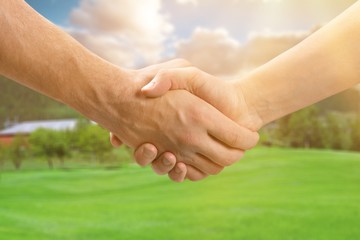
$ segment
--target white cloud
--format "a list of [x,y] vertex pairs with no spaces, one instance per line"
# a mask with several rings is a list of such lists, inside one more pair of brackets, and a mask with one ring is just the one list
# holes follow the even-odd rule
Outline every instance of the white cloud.
[[250,33],[249,36],[248,41],[244,47],[244,68],[250,70],[262,65],[284,52],[296,45],[302,41],[310,35],[311,31],[305,32],[287,32],[277,33],[269,31],[258,33]]
[[244,40],[244,36],[246,36],[253,31],[260,32],[267,28],[277,32],[288,31],[297,31],[306,30],[317,24],[325,24],[357,1],[355,0],[290,0],[286,1],[268,0],[265,4],[264,0],[228,0],[224,1],[214,0],[197,0],[197,7],[189,7],[189,4],[185,5],[181,5],[176,1],[163,1],[163,2],[170,14],[172,22],[178,30],[176,34],[186,39],[192,31],[199,26],[210,29],[220,27],[225,28],[234,36],[238,39]]
[[242,50],[240,43],[237,40],[233,39],[225,29],[220,29],[210,30],[202,28],[196,28],[189,40],[180,40],[177,45],[176,50],[176,56],[187,59],[195,65],[203,70],[213,74],[221,75],[224,74],[231,74],[237,71],[241,68],[242,62],[241,54]]
[[[310,3],[310,0],[288,2],[284,1],[270,0],[265,5],[263,0],[234,0],[227,2],[211,0],[178,0],[174,1],[156,0],[80,0],[80,5],[72,11],[70,21],[73,27],[68,32],[91,50],[106,59],[118,65],[126,67],[140,66],[155,63],[171,55],[171,50],[175,50],[176,56],[186,58],[200,68],[213,74],[220,75],[233,75],[245,70],[250,70],[265,63],[284,51],[295,45],[307,36],[308,32],[300,32],[293,30],[286,32],[280,32],[284,29],[295,29],[290,26],[296,25],[298,29],[303,29],[305,19],[296,15],[305,12],[299,10],[311,5],[317,12],[317,5],[303,3]],[[330,10],[325,10],[325,0],[321,0],[325,13],[327,18],[353,0],[338,0],[332,4],[328,4]],[[172,35],[174,29],[167,16],[163,11],[164,6],[172,21],[177,27],[176,35],[183,38],[175,44],[176,39]],[[319,14],[309,15],[309,19],[318,23]],[[270,1],[277,4],[270,8],[263,6],[270,5]],[[276,32],[258,30],[263,28],[272,29]],[[175,49],[169,49],[168,45],[175,46]],[[271,18],[275,21],[276,25],[272,25]],[[198,6],[189,8],[189,4]],[[199,29],[198,25],[207,26]],[[277,24],[282,27],[276,28]],[[243,37],[249,35],[248,39]],[[292,21],[296,19],[296,23]]]
[[242,73],[253,69],[267,62],[300,42],[308,36],[311,32],[295,32],[273,33],[268,31],[259,33],[254,33],[250,34],[248,40],[245,44],[241,44],[238,40],[234,39],[225,29],[218,29],[212,30],[201,28],[196,28],[189,39],[179,41],[176,48],[176,53],[177,57],[185,58],[201,69],[212,74],[224,76],[238,75]]
[[86,31],[82,31],[74,29],[65,29],[70,34],[87,48],[91,51],[97,54],[103,58],[111,62],[116,65],[129,68],[133,66],[136,61],[136,55],[135,49],[129,48],[129,44],[127,44],[125,39],[122,40],[115,36],[110,34],[94,34],[90,32]]
[[182,4],[191,4],[195,6],[199,5],[198,4],[198,0],[176,0],[177,3]]
[[74,27],[69,33],[91,50],[102,57],[118,65],[130,67],[141,65],[154,63],[160,60],[163,49],[164,43],[172,32],[173,28],[166,16],[161,11],[161,0],[125,0],[121,1],[115,0],[81,0],[79,7],[75,9],[71,12],[70,22]]

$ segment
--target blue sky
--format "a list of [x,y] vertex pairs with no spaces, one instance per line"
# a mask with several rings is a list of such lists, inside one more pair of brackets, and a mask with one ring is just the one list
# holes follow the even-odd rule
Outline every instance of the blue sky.
[[[250,53],[254,56],[267,60],[296,44],[309,34],[314,27],[325,24],[335,17],[357,0],[186,0],[26,0],[34,9],[54,23],[61,27],[87,48],[107,60],[122,67],[138,67],[159,62],[176,57],[186,58],[203,69],[216,74],[213,57],[217,56],[217,68],[236,71],[242,67],[244,61],[248,61],[249,56],[244,55],[244,51]],[[254,63],[263,63],[255,58]],[[274,46],[280,50],[273,52]]]
[[[173,0],[164,0],[162,5],[162,9],[169,17],[173,25],[176,26],[175,32],[182,37],[189,36],[196,25],[206,27],[224,27],[230,30],[231,33],[238,38],[244,39],[249,32],[270,29],[274,31],[306,30],[317,24],[326,22],[351,5],[356,0],[334,0],[330,1],[318,0],[265,0],[229,0],[225,1],[213,0],[199,0],[197,5],[189,4],[175,4],[179,1]],[[69,26],[69,15],[71,11],[79,5],[79,0],[26,0],[33,8],[51,21],[58,25],[65,26]],[[197,2],[189,0],[184,2]],[[117,0],[120,2],[124,0]],[[197,7],[203,5],[202,7]]]
[[79,3],[79,0],[26,0],[27,3],[31,5],[34,9],[51,21],[58,25],[68,25],[69,14],[71,10],[72,9],[76,7]]
[[[175,27],[176,36],[186,37],[190,36],[193,29],[197,26],[212,28],[224,27],[228,29],[232,35],[239,39],[244,40],[250,32],[254,31],[273,30],[271,31],[307,30],[315,25],[323,23],[328,21],[352,4],[356,0],[319,0],[315,1],[309,0],[231,0],[224,1],[218,0],[190,0],[186,1],[176,0],[162,0],[162,10],[169,18],[172,23]],[[26,0],[32,7],[48,19],[58,25],[63,26],[69,26],[69,15],[72,10],[78,7],[81,0]],[[185,2],[185,4],[178,4],[178,2]],[[124,0],[118,0],[118,2],[124,2]],[[191,4],[191,2],[197,2],[197,4]]]

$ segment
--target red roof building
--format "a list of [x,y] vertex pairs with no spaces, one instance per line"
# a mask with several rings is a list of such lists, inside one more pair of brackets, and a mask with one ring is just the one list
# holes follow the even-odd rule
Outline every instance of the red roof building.
[[0,131],[0,144],[4,144],[6,145],[11,144],[15,136],[19,135],[23,135],[27,136],[38,129],[42,128],[47,129],[49,129],[59,131],[68,130],[72,130],[76,127],[77,121],[76,119],[69,119],[65,120],[59,120],[37,121],[29,121],[20,123]]

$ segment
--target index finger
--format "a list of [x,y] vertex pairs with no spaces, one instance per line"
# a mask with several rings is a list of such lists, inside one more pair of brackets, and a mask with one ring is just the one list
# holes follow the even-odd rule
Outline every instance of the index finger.
[[218,111],[218,114],[212,114],[208,115],[208,134],[223,143],[231,147],[244,150],[248,150],[254,147],[258,143],[259,139],[259,134],[240,125],[235,122]]

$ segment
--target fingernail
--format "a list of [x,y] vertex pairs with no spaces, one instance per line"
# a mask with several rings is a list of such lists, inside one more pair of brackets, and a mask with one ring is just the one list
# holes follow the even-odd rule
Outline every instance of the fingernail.
[[170,166],[171,165],[171,161],[167,158],[163,158],[163,160],[162,161],[165,166]]
[[181,168],[177,167],[175,169],[175,173],[179,174],[183,172],[182,171]]
[[155,155],[154,151],[153,151],[150,149],[146,147],[145,147],[143,151],[143,153],[145,157],[150,159],[151,157],[151,159],[155,157]]
[[149,90],[154,88],[156,84],[156,81],[152,81],[146,85],[141,89],[143,90]]

